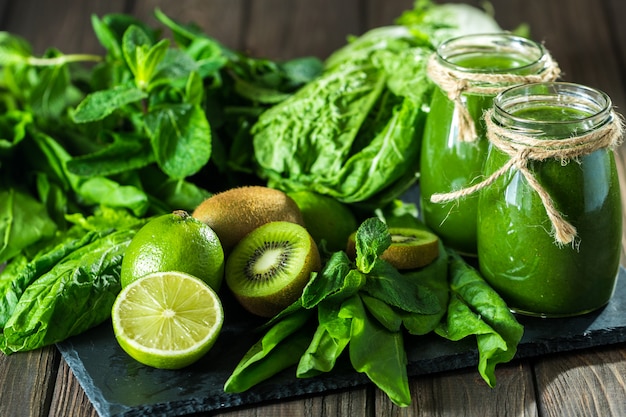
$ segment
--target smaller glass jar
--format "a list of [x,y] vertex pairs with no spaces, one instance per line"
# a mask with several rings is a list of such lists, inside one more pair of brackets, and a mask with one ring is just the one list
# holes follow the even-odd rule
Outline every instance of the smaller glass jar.
[[531,40],[506,33],[467,35],[443,42],[432,57],[428,67],[430,77],[436,84],[425,126],[421,148],[420,177],[421,209],[425,223],[440,236],[446,245],[466,255],[476,255],[476,212],[477,196],[473,195],[450,202],[431,202],[432,195],[449,192],[464,188],[480,180],[488,144],[482,119],[483,112],[491,107],[493,98],[497,93],[513,85],[542,81],[554,81],[559,73],[558,68],[542,45]]
[[510,88],[494,98],[494,108],[485,115],[490,143],[488,154],[485,164],[486,186],[479,191],[477,230],[479,267],[484,277],[505,300],[513,311],[524,314],[545,317],[563,317],[588,313],[606,305],[613,294],[620,262],[622,227],[620,188],[612,149],[621,141],[622,129],[621,119],[613,111],[610,98],[604,93],[588,87],[567,83],[541,83]]

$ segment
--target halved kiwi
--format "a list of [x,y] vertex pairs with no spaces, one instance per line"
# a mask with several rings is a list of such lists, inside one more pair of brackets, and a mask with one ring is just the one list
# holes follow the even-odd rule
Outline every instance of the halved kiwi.
[[[389,228],[389,232],[391,236],[391,244],[383,253],[380,257],[400,270],[408,270],[423,267],[433,262],[439,255],[439,239],[437,235],[429,231],[415,228],[396,228]],[[346,252],[353,260],[356,256],[356,232],[349,237]]]
[[274,316],[299,298],[313,271],[318,271],[322,268],[319,251],[312,237],[304,227],[295,223],[278,221],[267,223],[257,228],[243,238],[235,247],[227,260],[225,270],[225,280],[228,287],[242,306],[251,313],[264,317]]
[[263,224],[273,221],[286,221],[296,223],[305,226],[301,211],[295,202],[282,191],[262,186],[244,186],[230,189],[212,196],[201,203],[191,215],[208,225],[217,233],[226,254],[246,235]]

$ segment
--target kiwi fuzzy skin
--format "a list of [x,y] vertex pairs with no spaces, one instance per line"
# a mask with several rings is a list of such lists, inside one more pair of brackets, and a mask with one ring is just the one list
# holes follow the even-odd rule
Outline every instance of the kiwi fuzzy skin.
[[274,221],[285,221],[295,223],[304,226],[304,220],[301,212],[295,201],[288,196],[283,191],[261,186],[245,186],[235,188],[213,195],[201,203],[193,212],[192,216],[210,226],[217,234],[226,253],[230,252],[241,239],[253,230],[264,224]]
[[[310,234],[306,232],[307,239],[306,246],[307,251],[303,261],[303,265],[298,274],[294,276],[288,284],[278,289],[272,293],[260,295],[249,295],[243,294],[233,287],[229,277],[231,274],[238,273],[239,267],[236,265],[235,256],[227,260],[226,271],[226,283],[234,297],[245,310],[257,316],[269,318],[274,316],[297,300],[301,295],[304,288],[309,281],[312,272],[321,270],[321,257],[317,246],[314,240]],[[243,245],[247,244],[244,239],[238,245]],[[267,224],[262,227],[266,228],[271,224]],[[239,250],[237,246],[233,251]],[[281,223],[279,222],[269,222],[272,223]]]

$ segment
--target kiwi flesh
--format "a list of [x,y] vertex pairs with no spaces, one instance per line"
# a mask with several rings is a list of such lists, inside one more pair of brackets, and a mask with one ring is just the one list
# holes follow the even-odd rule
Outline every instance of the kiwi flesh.
[[225,282],[237,301],[249,312],[262,317],[272,317],[297,300],[310,278],[311,272],[321,270],[321,261],[318,249],[312,237],[303,226],[290,222],[279,221],[267,223],[257,228],[244,237],[234,248],[226,261],[225,274]]
[[245,236],[253,230],[266,223],[274,221],[283,221],[295,223],[303,226],[304,222],[302,214],[296,203],[282,191],[262,186],[244,186],[230,189],[212,196],[205,200],[193,211],[192,216],[210,226],[217,234],[226,253],[230,252],[235,245]]
[[[379,256],[399,270],[407,270],[420,268],[428,265],[438,258],[439,254],[439,239],[437,235],[427,230],[412,228],[405,228],[393,227],[388,229],[391,236],[391,245]],[[346,252],[353,260],[356,256],[356,232],[349,237]]]

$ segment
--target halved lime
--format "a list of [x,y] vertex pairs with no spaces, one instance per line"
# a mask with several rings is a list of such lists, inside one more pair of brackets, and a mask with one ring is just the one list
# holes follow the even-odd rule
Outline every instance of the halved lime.
[[224,319],[222,304],[216,292],[202,280],[186,273],[172,271],[152,273],[134,281],[122,289],[113,305],[111,316],[115,336],[122,349],[139,362],[152,367],[166,369],[179,369],[195,362],[207,353],[218,338]]

